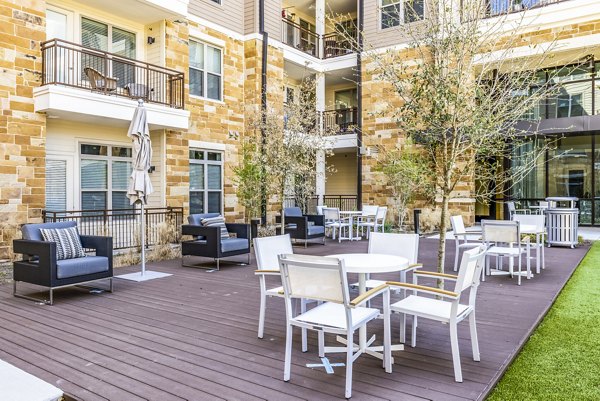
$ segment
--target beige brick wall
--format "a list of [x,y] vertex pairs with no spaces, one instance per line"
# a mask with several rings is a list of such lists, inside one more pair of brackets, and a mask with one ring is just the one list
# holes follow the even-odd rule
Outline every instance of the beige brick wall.
[[45,203],[45,115],[34,113],[33,88],[40,85],[41,58],[40,44],[45,38],[45,2],[34,0],[13,0],[0,2],[0,103],[2,109],[0,120],[0,260],[11,256],[11,239],[18,235],[19,226],[24,223],[41,221],[41,212]]

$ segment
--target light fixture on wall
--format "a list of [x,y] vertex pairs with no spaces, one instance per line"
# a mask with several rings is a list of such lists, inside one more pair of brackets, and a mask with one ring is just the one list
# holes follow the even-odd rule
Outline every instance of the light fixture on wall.
[[152,165],[151,165],[148,170],[148,173],[152,173],[156,170],[156,166]]
[[147,38],[147,43],[150,45],[156,42],[154,41],[156,40],[155,37],[149,36]]

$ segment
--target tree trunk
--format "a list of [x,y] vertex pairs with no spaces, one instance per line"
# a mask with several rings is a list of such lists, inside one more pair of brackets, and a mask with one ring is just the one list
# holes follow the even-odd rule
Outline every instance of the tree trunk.
[[[449,201],[449,195],[443,195],[442,202],[442,209],[440,223],[440,235],[438,251],[438,269],[437,269],[439,273],[444,273],[445,263],[445,253],[446,248],[445,245],[447,226],[447,221],[449,210],[448,211]],[[444,280],[437,280],[438,288],[443,289],[444,287]]]
[[284,195],[285,191],[283,191],[280,193],[281,205],[281,235],[284,235],[285,233],[285,215],[284,213],[285,199]]

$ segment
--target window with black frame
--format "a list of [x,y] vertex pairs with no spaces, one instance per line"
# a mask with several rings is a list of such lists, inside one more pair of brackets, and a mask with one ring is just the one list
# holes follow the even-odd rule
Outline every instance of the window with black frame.
[[425,10],[425,0],[381,0],[380,12],[381,28],[384,29],[399,26],[401,22],[405,24],[415,22],[423,19]]
[[126,195],[131,171],[131,161],[132,151],[131,147],[82,143],[80,147],[80,174],[81,210],[131,209],[132,207]]
[[222,182],[223,164],[223,153],[215,151],[196,149],[190,149],[189,154],[190,172],[189,177],[190,193],[190,214],[205,213],[222,213],[223,186]]

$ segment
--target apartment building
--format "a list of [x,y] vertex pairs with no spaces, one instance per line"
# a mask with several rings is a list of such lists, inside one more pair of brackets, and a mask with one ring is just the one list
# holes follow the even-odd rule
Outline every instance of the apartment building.
[[[337,32],[342,28],[375,48],[403,51],[404,40],[395,28],[427,17],[427,1],[423,0],[25,0],[0,1],[0,101],[3,109],[0,118],[0,217],[2,237],[0,258],[9,257],[10,241],[21,223],[41,221],[44,211],[111,210],[130,207],[125,196],[132,148],[125,133],[139,97],[146,101],[154,153],[151,175],[156,192],[150,197],[150,207],[181,207],[184,213],[218,211],[235,221],[245,218],[236,196],[232,168],[238,164],[241,141],[251,115],[256,115],[263,98],[272,103],[294,101],[302,78],[313,77],[317,83],[315,108],[322,112],[324,124],[335,124],[339,130],[332,145],[334,154],[325,161],[334,171],[316,182],[317,201],[346,208],[359,207],[361,203],[390,203],[389,195],[374,170],[376,146],[393,146],[404,137],[390,120],[372,115],[390,95],[385,85],[375,79],[348,41]],[[565,135],[557,147],[514,192],[514,197],[530,202],[552,195],[573,195],[581,198],[582,224],[600,224],[600,155],[595,138],[600,129],[600,9],[596,0],[481,0],[489,3],[489,19],[496,14],[526,15],[527,32],[514,42],[543,44],[557,39],[558,60],[585,56],[590,63],[560,81],[565,93],[535,111],[554,135]],[[475,183],[467,182],[457,190],[465,195],[455,200],[452,208],[470,218],[501,215],[499,206],[477,204],[467,196]],[[408,13],[406,3],[410,1],[416,12]],[[335,23],[327,15],[343,15]]]

